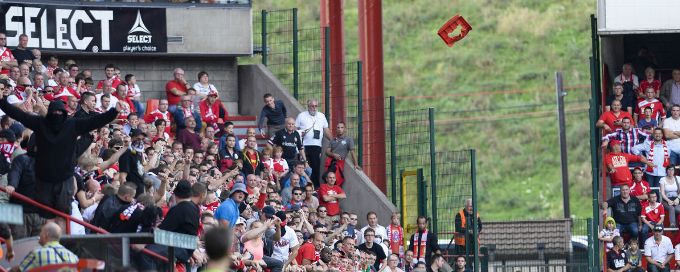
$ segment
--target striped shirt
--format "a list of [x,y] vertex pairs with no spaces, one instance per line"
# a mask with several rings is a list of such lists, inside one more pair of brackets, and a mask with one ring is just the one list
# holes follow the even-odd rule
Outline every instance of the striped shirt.
[[640,136],[644,136],[645,138],[649,138],[649,134],[638,128],[632,128],[625,132],[622,128],[618,128],[613,132],[602,137],[602,141],[620,140],[621,142],[622,152],[627,153],[632,153],[632,149],[637,143]]
[[34,250],[26,256],[20,264],[19,267],[21,271],[25,271],[36,268],[48,265],[66,263],[77,263],[79,259],[76,255],[64,247],[57,241],[53,241],[47,243],[43,246]]

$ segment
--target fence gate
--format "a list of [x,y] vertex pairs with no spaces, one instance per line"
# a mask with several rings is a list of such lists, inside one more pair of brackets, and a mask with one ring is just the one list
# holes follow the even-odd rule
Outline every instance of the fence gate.
[[402,190],[401,203],[401,215],[402,225],[405,231],[404,236],[405,243],[408,243],[407,239],[417,231],[417,227],[416,220],[419,215],[427,215],[426,207],[427,209],[425,191],[425,182],[422,167],[415,170],[401,170],[401,186]]

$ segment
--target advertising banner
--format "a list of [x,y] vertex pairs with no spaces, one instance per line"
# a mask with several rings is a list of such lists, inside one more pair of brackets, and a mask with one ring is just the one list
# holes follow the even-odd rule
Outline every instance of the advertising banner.
[[166,10],[161,8],[96,7],[6,3],[0,3],[0,31],[7,34],[7,46],[12,47],[17,46],[21,33],[29,36],[28,48],[38,48],[42,50],[99,53],[162,53],[167,51]]

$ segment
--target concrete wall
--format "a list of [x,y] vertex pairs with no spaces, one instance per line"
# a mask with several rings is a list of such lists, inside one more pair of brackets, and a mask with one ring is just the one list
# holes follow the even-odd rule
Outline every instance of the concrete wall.
[[[237,105],[238,99],[237,62],[235,57],[207,58],[173,58],[163,57],[114,58],[104,56],[100,58],[85,57],[81,58],[74,58],[78,63],[80,70],[88,69],[92,71],[95,82],[104,78],[104,68],[109,62],[120,68],[122,77],[130,73],[135,75],[144,99],[151,98],[165,98],[165,84],[173,78],[173,72],[176,67],[184,68],[186,78],[192,85],[198,81],[197,76],[198,72],[205,71],[209,73],[210,81],[218,89],[221,100],[226,104],[230,114],[238,113]],[[61,63],[67,58],[60,58]]]
[[[289,92],[269,70],[266,66],[259,64],[254,65],[238,65],[239,99],[239,111],[244,115],[259,115],[260,111],[263,106],[263,102],[262,98],[265,93],[271,93],[278,99],[282,100],[288,109],[289,116],[296,116],[301,112],[305,110]],[[363,227],[366,223],[366,213],[370,211],[376,212],[379,217],[379,224],[388,226],[391,214],[398,210],[387,198],[370,180],[364,173],[353,168],[352,163],[348,163],[345,170],[345,176],[346,180],[343,187],[347,194],[348,198],[340,203],[343,211],[353,212],[359,214],[359,225]]]
[[175,54],[215,54],[248,55],[252,54],[252,27],[251,8],[201,7],[196,8],[170,8],[166,9],[167,26],[167,34],[169,37],[176,36],[180,36],[184,38],[183,43],[178,43],[168,42],[167,52]]
[[306,110],[290,93],[278,80],[267,67],[261,64],[255,64],[251,65],[238,65],[238,84],[239,112],[243,115],[250,115],[259,116],[261,110],[264,105],[263,98],[264,94],[271,93],[277,100],[282,100],[286,107],[288,112],[288,116],[296,116],[301,112]]

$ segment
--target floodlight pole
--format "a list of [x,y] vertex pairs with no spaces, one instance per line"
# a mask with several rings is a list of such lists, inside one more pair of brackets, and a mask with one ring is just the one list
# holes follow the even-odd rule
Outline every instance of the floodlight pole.
[[556,88],[557,106],[558,128],[560,149],[561,169],[563,200],[563,206],[564,218],[570,218],[569,189],[567,156],[566,127],[564,105],[564,98],[567,94],[563,89],[563,80],[561,72],[555,72],[555,78]]

